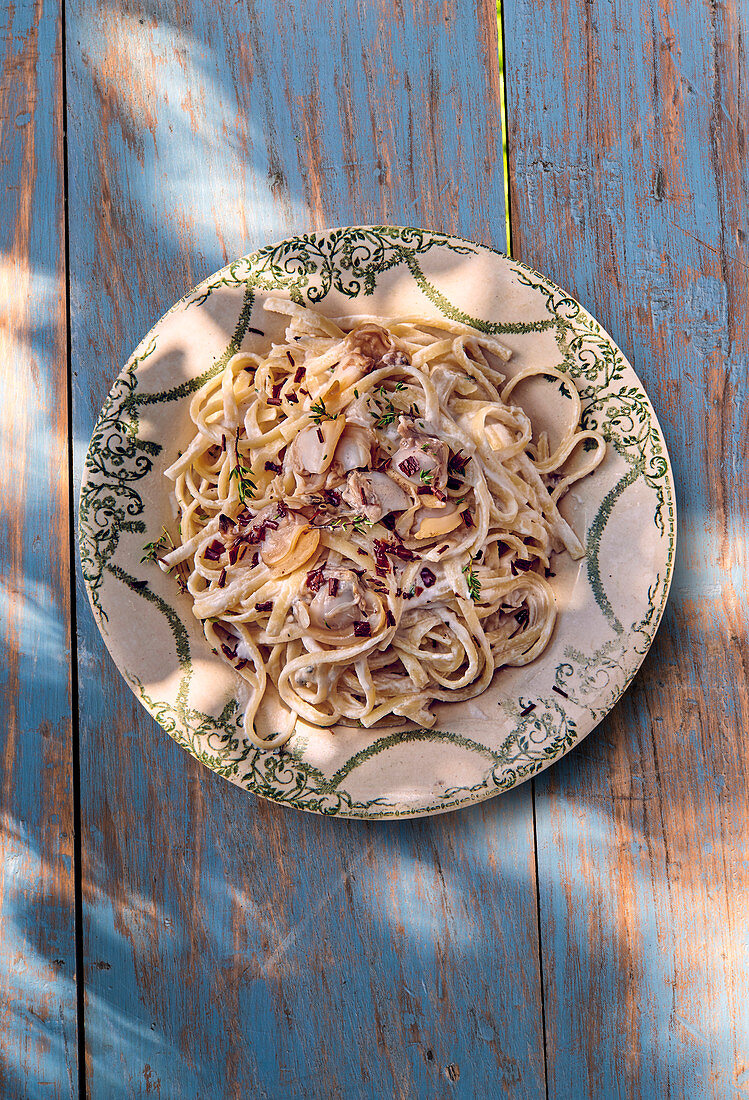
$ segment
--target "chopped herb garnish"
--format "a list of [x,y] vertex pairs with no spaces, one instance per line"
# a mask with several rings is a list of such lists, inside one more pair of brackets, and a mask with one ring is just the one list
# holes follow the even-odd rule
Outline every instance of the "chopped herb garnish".
[[479,602],[481,591],[481,583],[473,568],[473,562],[470,562],[463,567],[462,571],[465,577],[470,597],[474,602]]
[[420,469],[419,473],[420,479],[422,482],[428,485],[432,483],[434,474],[432,470]]
[[323,420],[335,420],[337,415],[332,415],[327,411],[324,400],[320,399],[310,407],[309,413],[313,422],[319,426]]
[[240,502],[244,504],[248,498],[250,499],[254,498],[257,487],[253,478],[251,468],[245,465],[237,455],[237,465],[230,471],[230,478],[235,478],[237,483],[237,488]]
[[154,541],[146,543],[143,547],[143,556],[140,563],[151,562],[155,562],[162,551],[174,549],[174,543],[166,527],[162,527],[161,533],[158,539]]

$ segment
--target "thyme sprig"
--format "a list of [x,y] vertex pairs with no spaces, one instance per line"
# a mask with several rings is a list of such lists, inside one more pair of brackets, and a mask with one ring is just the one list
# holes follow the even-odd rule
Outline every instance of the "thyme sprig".
[[469,594],[473,602],[478,602],[481,594],[481,583],[473,567],[473,559],[462,568],[462,572],[465,576]]
[[336,416],[328,412],[323,400],[319,399],[318,401],[311,405],[309,412],[311,418],[314,424],[318,426],[325,420],[335,420]]
[[158,539],[144,544],[143,549],[143,557],[140,559],[141,563],[157,561],[161,553],[166,551],[173,550],[175,546],[171,536],[164,525]]
[[230,479],[235,477],[237,484],[237,488],[240,502],[244,504],[247,499],[254,499],[257,488],[256,484],[253,478],[251,468],[245,465],[241,458],[237,454],[237,463],[230,472]]

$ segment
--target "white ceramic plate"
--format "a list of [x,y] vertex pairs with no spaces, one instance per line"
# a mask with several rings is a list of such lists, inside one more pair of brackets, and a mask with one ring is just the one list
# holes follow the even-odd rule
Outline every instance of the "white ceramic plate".
[[[247,790],[300,809],[335,815],[376,818],[426,815],[468,805],[515,786],[554,762],[590,732],[624,692],[652,642],[668,594],[675,548],[675,511],[672,475],[662,434],[642,384],[609,336],[579,304],[535,272],[489,248],[415,228],[353,227],[288,239],[230,264],[182,299],[149,331],[116,381],[95,428],[87,456],[80,505],[80,545],[84,577],[98,625],[118,668],[144,706],[176,741],[206,765]],[[164,471],[193,434],[187,410],[192,393],[240,348],[267,348],[269,337],[281,337],[283,322],[262,311],[262,298],[269,293],[286,295],[332,315],[426,313],[460,320],[501,337],[514,351],[508,374],[531,362],[566,369],[583,396],[585,426],[598,428],[609,441],[606,458],[595,473],[573,487],[561,508],[588,549],[581,563],[558,554],[554,583],[560,611],[552,643],[532,666],[499,671],[488,691],[473,701],[438,707],[438,729],[377,732],[347,727],[324,731],[301,723],[284,751],[260,752],[244,742],[233,674],[211,651],[191,610],[191,601],[155,565],[141,562],[144,547],[174,516]]]

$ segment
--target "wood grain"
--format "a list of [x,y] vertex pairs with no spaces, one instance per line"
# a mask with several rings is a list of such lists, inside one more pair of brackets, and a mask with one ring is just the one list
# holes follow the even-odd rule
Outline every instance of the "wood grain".
[[64,257],[61,37],[60,5],[42,2],[18,6],[0,4],[0,421],[4,460],[0,467],[0,757],[0,1094],[4,1097],[73,1097],[77,1091],[70,640],[65,262]]
[[747,331],[749,172],[745,142],[747,5],[717,0],[642,0],[632,5],[604,0],[506,0],[505,15],[513,242],[516,256],[546,272],[590,308],[630,356],[657,408],[673,458],[680,509],[680,540],[673,592],[656,644],[629,694],[586,744],[536,783],[549,1094],[553,1097],[740,1097],[749,1094],[749,974],[746,927],[749,915],[747,695]]
[[[111,664],[79,591],[86,982],[87,1079],[91,1096],[236,1097],[278,1098],[540,1096],[544,1076],[530,788],[456,816],[386,826],[323,820],[255,800],[200,767],[172,743],[135,703]],[[505,242],[495,15],[490,6],[395,2],[163,3],[144,10],[123,0],[71,0],[67,8],[73,374],[76,439],[83,445],[116,372],[142,333],[192,284],[228,259],[267,241],[317,226],[378,221],[424,224],[499,245]]]

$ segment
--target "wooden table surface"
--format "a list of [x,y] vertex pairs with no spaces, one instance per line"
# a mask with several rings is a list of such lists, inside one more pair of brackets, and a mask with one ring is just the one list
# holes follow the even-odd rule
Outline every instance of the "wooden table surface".
[[[749,8],[745,0],[504,0],[502,69],[492,0],[2,0],[0,103],[0,420],[5,461],[0,466],[0,692],[0,1097],[15,1098],[373,1098],[739,1098],[749,1096],[749,717],[747,625],[749,159],[746,146]],[[297,231],[362,222],[413,224],[456,233],[509,251],[570,291],[608,328],[642,377],[664,428],[676,475],[680,529],[677,570],[665,619],[642,670],[617,708],[579,748],[534,781],[466,812],[394,824],[320,819],[251,798],[190,759],[141,709],[110,662],[75,574],[73,506],[91,428],[116,373],[142,334],[186,290],[230,259]]]

